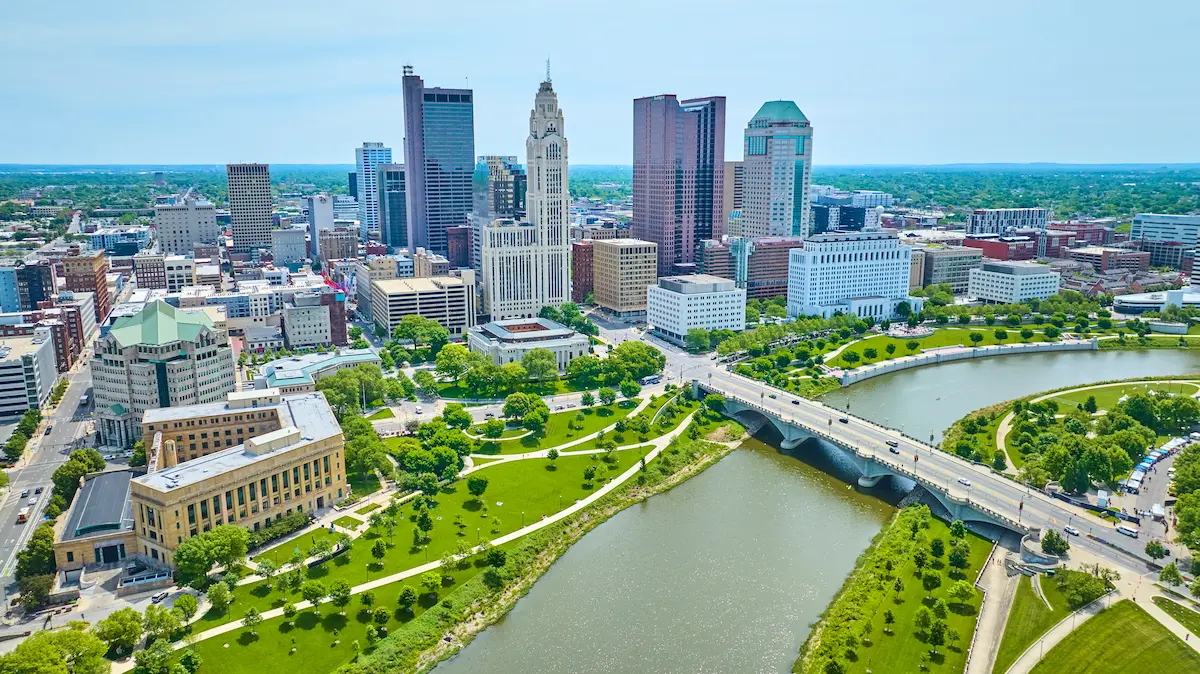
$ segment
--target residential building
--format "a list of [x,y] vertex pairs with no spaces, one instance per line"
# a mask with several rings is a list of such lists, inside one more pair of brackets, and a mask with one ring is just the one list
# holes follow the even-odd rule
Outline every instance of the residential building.
[[0,341],[9,337],[27,337],[41,334],[48,329],[52,337],[56,368],[58,372],[66,372],[74,365],[95,325],[90,297],[86,297],[86,304],[73,298],[73,293],[66,291],[56,307],[23,312],[0,313]]
[[195,276],[196,266],[193,258],[176,255],[171,255],[164,258],[164,272],[167,292],[172,293],[181,291],[184,287],[196,285]]
[[314,293],[296,294],[292,301],[284,303],[281,313],[284,336],[289,349],[298,349],[331,344],[332,340],[329,310],[321,301],[319,295]]
[[302,229],[295,229],[290,228],[272,230],[271,234],[272,242],[272,257],[275,264],[280,265],[295,264],[301,262],[307,258],[306,230]]
[[327,195],[321,194],[307,197],[309,242],[312,248],[311,255],[312,259],[320,259],[319,238],[319,231],[334,228],[334,201]]
[[382,280],[372,282],[372,319],[375,325],[383,327],[389,335],[405,315],[417,315],[434,320],[447,328],[451,335],[462,336],[469,327],[474,326],[477,313],[475,278],[473,270],[464,270],[460,277],[442,277]]
[[995,234],[973,234],[966,237],[963,242],[964,247],[979,248],[983,253],[984,257],[1005,261],[1031,260],[1038,257],[1038,241],[1035,237],[1025,236],[1015,236]]
[[1042,300],[1058,293],[1060,276],[1057,272],[1051,271],[1047,265],[1025,262],[998,262],[989,260],[983,262],[981,267],[970,270],[967,296],[989,303],[1012,304],[1021,303],[1033,299]]
[[136,314],[119,319],[97,344],[91,362],[97,429],[104,445],[126,447],[141,437],[140,420],[147,409],[205,403],[220,400],[235,387],[234,361],[226,333],[215,328],[206,312],[178,310],[161,300],[149,303]]
[[71,291],[93,293],[96,322],[104,321],[111,309],[111,301],[107,281],[108,268],[104,251],[82,251],[73,246],[68,256],[62,259],[63,274],[65,278],[65,288]]
[[43,409],[57,380],[57,362],[52,328],[39,326],[31,335],[4,337],[0,342],[0,417],[9,417],[22,414],[30,409]]
[[726,278],[732,278],[740,288],[744,288],[748,299],[767,299],[786,296],[789,283],[790,249],[803,247],[804,238],[788,237],[735,238],[731,241],[730,248],[733,274]]
[[[724,161],[723,191],[722,203],[723,211],[720,218],[720,223],[728,223],[731,211],[742,209],[744,204],[744,161]],[[728,229],[725,234],[729,234]]]
[[733,280],[704,274],[689,275],[659,278],[657,285],[648,286],[647,313],[647,323],[656,334],[676,344],[683,345],[690,329],[742,331],[745,327],[745,320],[747,293],[744,288],[738,288]]
[[116,564],[139,551],[134,526],[130,483],[136,471],[120,470],[83,476],[83,481],[66,513],[54,521],[54,554],[56,567],[59,571],[68,572],[81,569],[88,565]]
[[741,211],[743,235],[751,237],[778,236],[792,236],[807,237],[810,233],[810,183],[812,156],[813,129],[809,121],[794,102],[781,100],[766,102],[750,121],[744,133],[744,201]]
[[637,318],[645,315],[646,308],[646,288],[656,283],[658,265],[662,258],[658,253],[658,243],[628,238],[619,238],[608,240],[594,241],[592,245],[593,263],[593,292],[595,303],[620,318]]
[[1176,241],[1184,243],[1189,247],[1195,247],[1200,244],[1200,215],[1167,215],[1143,213],[1134,216],[1130,232],[1130,241]]
[[403,86],[404,108],[404,155],[409,227],[409,248],[423,247],[438,253],[446,253],[446,228],[461,225],[472,208],[472,176],[474,171],[473,92],[469,89],[427,88],[410,66],[404,66]]
[[269,362],[259,368],[263,374],[252,381],[255,389],[277,389],[284,395],[316,391],[316,382],[341,370],[368,364],[379,366],[381,363],[380,356],[370,349],[352,349],[341,348],[323,353],[311,353],[291,356]]
[[924,249],[924,285],[949,284],[955,294],[964,294],[968,287],[970,270],[982,266],[983,250],[961,246],[929,246]]
[[564,373],[570,361],[579,356],[588,354],[591,347],[589,337],[553,321],[544,318],[533,317],[494,321],[468,329],[467,339],[469,350],[483,355],[497,365],[521,362],[526,353],[534,349],[547,349],[554,355],[560,373]]
[[328,267],[329,260],[353,258],[357,257],[358,239],[356,230],[345,227],[336,227],[332,229],[320,230],[318,236],[319,243],[318,248],[322,267]]
[[1114,228],[1097,223],[1070,221],[1066,222],[1050,222],[1047,232],[1056,230],[1073,233],[1076,241],[1083,245],[1108,245],[1115,242],[1115,232]]
[[376,178],[378,197],[378,225],[381,242],[390,249],[407,248],[409,244],[405,168],[403,164],[384,163],[378,165]]
[[154,205],[155,214],[156,234],[159,252],[167,254],[190,254],[195,243],[216,243],[221,235],[221,230],[217,223],[215,206],[211,202],[189,198],[179,198],[166,203]]
[[889,319],[897,317],[897,305],[906,301],[914,313],[921,309],[921,299],[908,296],[912,248],[899,243],[897,235],[891,232],[854,232],[850,233],[828,233],[810,236],[804,241],[804,247],[790,250],[790,261],[787,310],[789,316],[816,315],[827,318],[838,312],[862,318]]
[[392,151],[379,142],[364,142],[361,147],[355,149],[358,192],[358,218],[363,228],[364,238],[380,235],[380,189],[378,175],[380,165],[392,165]]
[[443,255],[429,251],[423,248],[417,248],[412,255],[414,270],[414,277],[421,278],[444,276],[450,276],[450,269],[449,260]]
[[1051,209],[1041,208],[1004,208],[1000,209],[975,209],[968,220],[966,227],[966,234],[1004,234],[1010,229],[1032,229],[1045,230],[1051,217]]
[[693,263],[700,240],[720,237],[723,233],[724,162],[725,98],[720,96],[679,101],[674,94],[638,98],[634,101],[633,196],[632,234],[634,238],[656,243],[659,273],[666,274],[677,263]]
[[270,246],[270,231],[272,227],[272,205],[269,166],[265,164],[228,164],[227,169],[227,177],[233,247],[240,252]]
[[1088,246],[1068,250],[1069,259],[1089,264],[1098,272],[1104,272],[1112,269],[1137,270],[1144,271],[1149,270],[1151,253],[1117,248],[1094,246]]
[[571,255],[572,272],[571,277],[571,301],[577,304],[584,304],[586,296],[593,292],[593,247],[591,241],[585,240],[572,244]]
[[470,226],[462,226],[450,227],[446,229],[447,239],[447,252],[446,256],[450,269],[473,268],[471,259],[472,249],[472,232]]
[[[230,395],[228,401],[174,410],[177,414],[156,423],[171,427],[156,433],[153,444],[147,447],[148,459],[156,469],[130,481],[135,531],[140,555],[171,567],[175,549],[186,539],[223,524],[235,524],[255,530],[294,512],[318,512],[344,499],[349,493],[344,464],[344,439],[334,414],[321,393],[309,393],[283,397],[275,389]],[[245,442],[186,461],[177,461],[180,451],[175,428],[201,428],[200,421],[217,423],[210,432],[223,432],[233,425],[242,428],[248,415],[270,415],[244,434]]]

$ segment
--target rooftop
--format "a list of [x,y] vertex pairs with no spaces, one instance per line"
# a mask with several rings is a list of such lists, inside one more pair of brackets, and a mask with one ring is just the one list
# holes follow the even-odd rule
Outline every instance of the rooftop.
[[[167,491],[199,482],[258,462],[278,453],[300,448],[315,442],[340,435],[341,431],[332,410],[321,393],[306,393],[282,397],[281,404],[268,406],[279,410],[281,429],[250,440],[245,444],[226,449],[136,478],[135,483],[160,491]],[[175,412],[183,419],[220,413],[211,411],[214,404],[162,409]],[[251,409],[263,410],[263,406]]]
[[62,541],[73,540],[95,534],[133,530],[132,502],[130,496],[130,484],[134,471],[125,470],[103,473],[86,480],[75,496],[68,520],[61,537]]
[[137,313],[117,320],[108,334],[123,346],[144,345],[160,346],[179,341],[195,341],[204,328],[213,329],[213,322],[204,311],[186,311],[177,309],[163,301],[159,300],[148,304]]
[[433,277],[402,279],[386,279],[373,281],[374,286],[380,288],[384,294],[411,293],[416,292],[439,292],[449,288],[460,287],[464,285],[463,279],[458,277],[445,276],[441,277]]
[[17,336],[11,336],[0,339],[0,362],[12,359],[19,361],[22,356],[36,352],[45,342],[51,339],[49,335]]
[[1100,255],[1106,252],[1113,253],[1138,253],[1139,251],[1121,248],[1102,246],[1087,246],[1068,250],[1068,253],[1077,253],[1095,255]]
[[327,368],[354,364],[377,363],[381,360],[371,349],[341,349],[334,352],[305,354],[275,360],[264,365],[262,371],[266,374],[267,386],[274,387],[284,385],[297,385],[315,382],[313,374]]
[[783,100],[769,101],[763,104],[755,115],[753,119],[768,119],[774,121],[787,121],[808,122],[807,118],[793,101]]
[[537,341],[558,338],[567,338],[575,335],[575,331],[549,319],[542,318],[514,319],[489,322],[471,330],[493,339],[506,342]]

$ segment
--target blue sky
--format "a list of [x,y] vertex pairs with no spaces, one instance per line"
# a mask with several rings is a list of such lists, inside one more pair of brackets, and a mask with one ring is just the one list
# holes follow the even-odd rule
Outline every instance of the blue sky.
[[742,127],[765,99],[793,98],[814,124],[816,165],[978,162],[1200,162],[1200,55],[1194,32],[1200,21],[1200,4],[1192,0],[1008,0],[984,0],[685,2],[613,0],[601,3],[452,0],[361,3],[255,0],[189,2],[11,0],[5,3],[0,67],[0,163],[352,163],[354,147],[365,140],[384,141],[402,157],[401,65],[411,63],[429,86],[472,86],[476,93],[476,152],[523,156],[529,109],[548,56],[566,118],[572,163],[630,163],[632,98],[661,93],[728,96],[727,158],[740,158]]

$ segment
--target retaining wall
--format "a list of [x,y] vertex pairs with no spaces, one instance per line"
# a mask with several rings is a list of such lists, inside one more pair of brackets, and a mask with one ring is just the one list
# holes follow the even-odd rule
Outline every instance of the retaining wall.
[[973,347],[954,347],[930,350],[916,355],[902,357],[856,368],[842,373],[840,380],[843,387],[877,376],[897,371],[923,366],[955,361],[1004,355],[1032,353],[1098,350],[1099,346],[1096,337],[1088,340],[1070,340],[1055,342],[1039,342]]

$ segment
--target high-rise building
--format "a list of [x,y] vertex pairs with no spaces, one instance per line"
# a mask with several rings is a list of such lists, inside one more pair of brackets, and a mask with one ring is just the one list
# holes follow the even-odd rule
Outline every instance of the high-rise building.
[[1004,234],[1010,229],[1032,229],[1045,230],[1051,217],[1051,210],[1044,208],[1006,208],[1002,209],[974,209],[967,223],[966,234]]
[[167,254],[190,254],[196,243],[215,243],[219,240],[221,232],[217,224],[215,207],[211,202],[187,198],[155,205],[156,234],[159,252]]
[[272,252],[273,262],[277,265],[283,265],[297,263],[307,258],[306,249],[306,233],[304,229],[288,228],[272,230]]
[[483,229],[497,218],[524,219],[526,215],[526,197],[528,185],[526,172],[519,164],[516,156],[487,155],[478,157],[472,177],[472,210],[468,218],[468,224],[471,229],[471,266],[482,275],[482,251]]
[[54,299],[57,293],[55,267],[48,259],[28,262],[10,259],[0,264],[0,311],[6,312],[31,311],[39,308],[40,303]]
[[751,237],[776,236],[794,236],[807,237],[810,233],[810,194],[809,187],[811,170],[813,129],[809,121],[794,102],[781,100],[766,102],[750,121],[744,133],[744,192],[742,212],[742,234]]
[[257,248],[269,248],[271,244],[270,233],[272,226],[272,205],[269,166],[265,164],[228,164],[227,169],[227,177],[233,247],[239,251],[247,251]]
[[408,248],[408,228],[405,177],[405,169],[404,164],[378,164],[376,178],[378,197],[378,228],[381,242],[390,249]]
[[377,170],[380,165],[390,165],[392,161],[392,150],[379,142],[364,142],[361,147],[355,149],[358,192],[358,217],[367,238],[380,235],[380,189]]
[[358,195],[358,175],[356,171],[348,172],[348,194],[357,201]]
[[646,288],[656,282],[658,261],[662,258],[658,255],[658,245],[654,242],[625,238],[592,241],[593,261],[593,293],[596,304],[607,309],[619,318],[634,318],[645,314],[647,298]]
[[732,239],[730,248],[734,272],[729,278],[734,279],[739,287],[745,289],[747,297],[751,299],[767,299],[787,295],[789,279],[789,254],[791,249],[803,247],[803,239],[798,237],[763,237],[755,239],[744,238]]
[[320,255],[318,231],[325,229],[332,229],[334,225],[334,203],[332,198],[324,194],[320,194],[307,197],[309,242],[313,259],[318,259]]
[[357,230],[344,227],[336,227],[332,229],[322,230],[318,232],[319,247],[319,255],[323,268],[328,266],[329,260],[350,258],[357,257]]
[[789,281],[787,292],[787,311],[789,316],[816,315],[827,318],[839,312],[862,318],[872,317],[877,320],[895,318],[899,302],[907,302],[914,313],[921,309],[920,300],[908,296],[912,248],[899,243],[897,235],[892,232],[820,233],[807,238],[803,247],[790,250]]
[[665,275],[677,263],[693,263],[701,240],[719,238],[723,232],[724,162],[725,98],[720,96],[680,101],[673,94],[634,99],[633,233],[634,238],[657,243],[658,272]]
[[732,247],[729,243],[708,239],[701,242],[701,252],[697,259],[698,270],[702,273],[723,278],[734,279],[734,266],[732,252]]
[[472,264],[471,256],[472,252],[472,233],[470,227],[464,225],[460,226],[447,228],[447,257],[450,269],[471,268]]
[[572,243],[571,261],[572,265],[571,294],[571,301],[577,304],[583,304],[587,295],[593,292],[593,252],[592,241],[586,240]]
[[38,326],[30,335],[5,337],[0,347],[0,416],[7,417],[21,414],[30,409],[44,409],[57,380],[56,357],[52,328]]
[[1130,236],[1130,241],[1158,241],[1162,242],[1177,241],[1189,246],[1195,246],[1200,243],[1200,215],[1167,215],[1143,213],[1134,216],[1131,227]]
[[483,269],[482,280],[485,309],[493,321],[536,317],[543,306],[559,306],[569,299],[569,249],[565,242],[566,226],[561,227],[561,243],[548,240],[545,229],[531,223],[507,219],[498,219],[483,229],[482,264]]
[[424,247],[444,254],[446,250],[445,228],[463,224],[467,213],[472,210],[472,176],[475,166],[473,123],[473,92],[469,89],[427,88],[410,66],[405,66],[403,80],[405,129],[404,148],[410,248]]
[[730,212],[743,209],[744,197],[744,161],[726,161],[724,164],[723,197],[722,203],[723,209],[720,222],[724,224],[726,234],[730,234],[728,230]]
[[111,300],[108,289],[107,277],[108,265],[103,251],[83,251],[74,246],[68,256],[62,259],[66,290],[92,293],[97,324],[103,322],[107,317],[111,309]]

